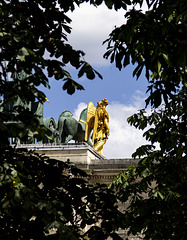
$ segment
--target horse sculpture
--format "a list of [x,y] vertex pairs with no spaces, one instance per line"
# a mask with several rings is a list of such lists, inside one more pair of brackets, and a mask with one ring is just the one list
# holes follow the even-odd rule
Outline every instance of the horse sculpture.
[[[77,142],[81,142],[85,141],[86,122],[87,116],[87,108],[86,108],[84,109],[83,109],[80,115],[79,121],[72,117],[72,113],[70,111],[66,110],[61,113],[58,120],[58,129],[59,135],[57,138],[57,143],[67,143],[72,140],[74,140]],[[90,136],[87,141],[88,144],[92,146],[93,146]]]
[[57,128],[57,122],[54,118],[50,117],[43,119],[43,124],[46,128],[47,130],[45,137],[44,135],[43,143],[50,143],[55,142],[56,144],[56,138],[57,138],[59,134]]

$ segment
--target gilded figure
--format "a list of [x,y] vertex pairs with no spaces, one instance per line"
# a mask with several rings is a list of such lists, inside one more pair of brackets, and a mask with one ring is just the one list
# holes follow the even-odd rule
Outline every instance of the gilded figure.
[[93,130],[92,138],[93,144],[94,142],[93,148],[101,154],[103,155],[103,146],[106,142],[108,138],[109,134],[109,117],[106,107],[108,105],[108,101],[105,97],[104,99],[97,103],[97,107],[95,108],[92,102],[89,103],[87,109],[87,123],[86,127],[85,140],[87,140],[90,135],[92,130]]

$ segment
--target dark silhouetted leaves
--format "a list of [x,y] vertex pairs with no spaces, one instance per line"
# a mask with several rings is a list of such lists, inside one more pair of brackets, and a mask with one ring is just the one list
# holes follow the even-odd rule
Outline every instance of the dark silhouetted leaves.
[[75,92],[75,89],[80,90],[84,90],[84,88],[79,84],[73,80],[71,79],[67,79],[63,86],[63,90],[67,90],[67,93],[71,95]]
[[186,149],[187,137],[186,132],[187,106],[186,93],[187,89],[186,80],[186,59],[184,56],[187,52],[186,37],[187,39],[187,27],[186,23],[187,15],[186,9],[187,5],[185,0],[178,1],[172,0],[156,1],[143,0],[139,1],[132,1],[141,4],[146,3],[150,9],[145,13],[134,8],[126,13],[127,21],[124,25],[113,30],[108,39],[108,51],[103,56],[116,63],[116,67],[121,70],[122,66],[126,67],[130,62],[135,65],[133,76],[139,79],[143,72],[148,81],[147,93],[145,102],[147,109],[149,105],[152,109],[142,110],[127,119],[132,126],[145,131],[143,135],[151,144],[143,145],[136,149],[132,156],[140,159],[137,167],[130,168],[123,173],[116,176],[111,186],[117,191],[117,195],[121,201],[129,204],[125,212],[124,228],[128,229],[128,234],[140,235],[145,239],[162,239],[166,240],[173,239],[186,239],[186,227],[184,223],[186,218],[186,188],[187,184],[186,177]]
[[[99,185],[93,186],[88,184],[86,180],[88,174],[78,169],[71,163],[60,162],[24,149],[4,148],[0,147],[0,159],[1,163],[0,170],[0,217],[0,235],[1,239],[15,239],[24,238],[41,239],[51,239],[52,235],[56,239],[86,239],[89,234],[89,237],[99,239],[102,235],[102,239],[106,239],[111,235],[115,236],[116,240],[118,235],[113,233],[119,228],[122,215],[118,210],[117,205],[117,199],[113,192],[104,185]],[[92,231],[84,229],[87,226],[93,227]]]

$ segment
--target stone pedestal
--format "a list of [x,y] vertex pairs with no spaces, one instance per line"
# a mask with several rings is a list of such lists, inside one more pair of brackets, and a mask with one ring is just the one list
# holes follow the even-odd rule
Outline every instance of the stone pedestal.
[[67,144],[28,144],[23,146],[27,148],[28,149],[36,150],[38,153],[47,155],[48,157],[53,158],[57,160],[63,161],[67,161],[68,159],[76,164],[85,165],[89,165],[92,159],[93,160],[99,160],[106,159],[106,158],[93,149],[91,146],[86,143],[69,143]]
[[23,145],[28,149],[36,150],[38,153],[47,155],[49,157],[61,161],[65,161],[69,160],[69,161],[74,163],[77,167],[86,171],[89,177],[88,179],[90,183],[94,184],[97,183],[104,183],[109,185],[113,179],[115,175],[122,172],[130,166],[136,166],[138,161],[133,159],[107,159],[96,151],[89,145],[86,143],[70,143],[66,144],[61,144],[57,145],[51,144],[39,144]]

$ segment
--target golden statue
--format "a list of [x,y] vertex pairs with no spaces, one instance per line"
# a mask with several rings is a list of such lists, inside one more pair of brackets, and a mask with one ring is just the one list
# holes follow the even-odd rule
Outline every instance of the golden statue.
[[109,134],[109,117],[108,113],[105,108],[108,104],[108,100],[105,98],[101,100],[101,101],[97,103],[97,107],[95,108],[93,103],[91,102],[88,103],[87,110],[86,133],[85,131],[85,141],[87,141],[93,129],[92,137],[92,140],[94,144],[93,148],[101,154],[103,155],[103,146],[106,142],[108,138]]

